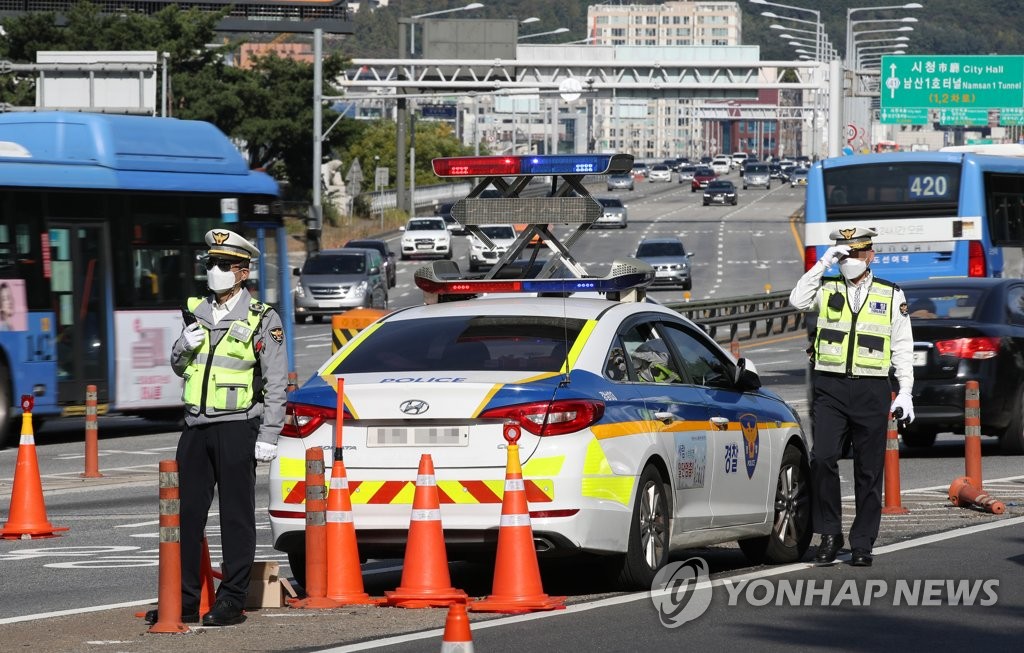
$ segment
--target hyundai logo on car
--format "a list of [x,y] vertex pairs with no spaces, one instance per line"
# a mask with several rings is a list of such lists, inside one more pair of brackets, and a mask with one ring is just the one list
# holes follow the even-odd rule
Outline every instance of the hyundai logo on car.
[[419,415],[429,411],[429,405],[427,402],[420,400],[407,400],[400,404],[399,408],[403,413],[411,415]]

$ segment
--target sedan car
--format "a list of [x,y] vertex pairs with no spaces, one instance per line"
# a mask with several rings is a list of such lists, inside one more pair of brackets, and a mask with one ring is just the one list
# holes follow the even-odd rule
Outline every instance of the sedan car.
[[630,174],[612,174],[607,177],[607,191],[620,190],[625,190],[634,191],[634,177]]
[[678,183],[692,183],[694,175],[697,170],[696,166],[684,164],[678,167]]
[[626,228],[628,224],[628,213],[626,205],[619,198],[613,197],[611,198],[594,198],[603,206],[603,213],[592,226],[595,227],[614,227],[622,229]]
[[724,204],[737,205],[738,199],[735,185],[731,181],[725,180],[716,180],[708,183],[703,195],[703,205],[707,206],[710,204]]
[[416,217],[409,220],[406,226],[399,228],[404,232],[401,239],[401,260],[407,260],[411,258],[434,257],[452,258],[451,241],[451,236],[444,220],[439,217]]
[[449,560],[494,556],[507,463],[505,435],[517,434],[533,537],[539,557],[597,556],[619,585],[644,591],[672,555],[694,545],[738,541],[743,552],[756,562],[790,563],[801,559],[810,541],[808,442],[795,412],[778,395],[762,387],[752,362],[734,359],[698,326],[659,304],[558,297],[498,297],[416,306],[385,316],[333,355],[306,384],[289,395],[285,425],[269,475],[269,509],[273,546],[286,554],[300,584],[305,571],[305,451],[322,447],[329,466],[334,454],[338,377],[344,378],[344,458],[360,555],[372,558],[400,558],[405,548],[418,466],[423,453],[432,455]]
[[915,420],[902,435],[904,444],[915,447],[931,446],[939,432],[964,433],[965,382],[973,380],[979,383],[981,434],[1000,438],[1001,449],[1007,453],[1024,453],[1024,279],[961,278],[905,282],[900,284],[906,295],[914,339],[914,382],[913,397]]
[[648,182],[671,182],[672,178],[672,171],[667,165],[661,164],[657,164],[651,167],[648,177]]
[[691,192],[696,192],[701,189],[706,188],[709,182],[717,179],[717,175],[711,168],[705,167],[698,167],[694,173],[691,182]]
[[808,182],[808,170],[800,167],[793,167],[789,173],[789,182],[792,189],[798,186],[806,186]]
[[652,286],[676,286],[688,291],[692,288],[691,267],[690,261],[692,253],[687,252],[681,240],[677,238],[654,238],[641,241],[636,252],[636,258],[650,265],[656,271]]

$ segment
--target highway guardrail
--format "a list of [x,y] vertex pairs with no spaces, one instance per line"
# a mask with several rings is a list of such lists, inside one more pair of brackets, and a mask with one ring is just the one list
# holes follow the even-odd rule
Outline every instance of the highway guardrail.
[[730,342],[734,340],[746,340],[786,332],[795,332],[806,327],[805,318],[806,313],[794,308],[789,302],[789,290],[730,298],[668,303],[663,304],[701,326],[713,338],[720,342]]

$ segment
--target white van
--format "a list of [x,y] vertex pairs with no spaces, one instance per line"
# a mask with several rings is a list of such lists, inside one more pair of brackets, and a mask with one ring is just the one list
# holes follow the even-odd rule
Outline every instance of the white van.
[[717,175],[724,175],[730,172],[732,165],[730,158],[725,156],[720,156],[713,159],[710,166]]

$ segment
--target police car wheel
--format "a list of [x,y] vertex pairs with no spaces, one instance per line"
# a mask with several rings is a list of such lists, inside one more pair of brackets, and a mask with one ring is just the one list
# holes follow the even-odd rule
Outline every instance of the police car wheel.
[[757,564],[766,563],[775,564],[796,562],[802,558],[808,547],[812,536],[810,505],[809,465],[800,450],[794,446],[787,446],[781,462],[774,501],[774,513],[772,530],[769,536],[740,540],[739,546],[748,559]]
[[658,570],[667,563],[669,551],[669,528],[671,511],[670,487],[656,467],[649,465],[644,468],[638,480],[636,497],[634,501],[627,551],[622,560],[617,583],[624,588],[638,590],[649,589]]

